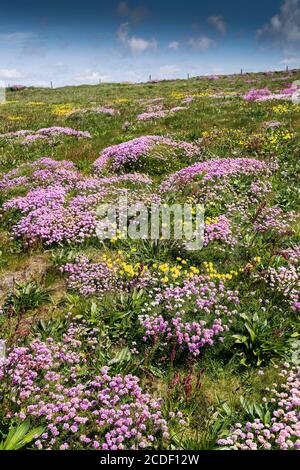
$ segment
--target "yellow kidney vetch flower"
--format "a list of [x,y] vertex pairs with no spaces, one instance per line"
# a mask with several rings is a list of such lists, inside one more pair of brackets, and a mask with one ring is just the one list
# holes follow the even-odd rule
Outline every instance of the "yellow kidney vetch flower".
[[274,106],[272,107],[272,111],[276,114],[284,114],[288,112],[289,112],[289,107],[286,105],[279,104],[279,105]]
[[44,102],[34,101],[29,101],[31,102],[27,102],[26,105],[29,106],[39,106],[46,105],[48,104]]
[[57,116],[65,116],[69,114],[73,111],[74,111],[74,107],[73,104],[68,103],[64,104],[52,105],[52,113]]
[[228,280],[232,280],[233,278],[234,277],[238,275],[238,271],[234,270],[232,270],[228,273],[219,273],[214,266],[213,262],[204,262],[203,265],[204,268],[211,279],[217,279],[225,281]]
[[118,98],[114,100],[113,99],[113,103],[126,103],[130,102],[130,100],[126,98]]
[[168,263],[165,263],[159,266],[159,270],[163,272],[163,273],[168,272],[170,268],[169,267]]
[[24,120],[24,118],[20,116],[7,116],[7,120],[12,121],[20,121]]
[[205,225],[211,225],[217,223],[218,223],[219,219],[219,217],[206,217],[204,223],[205,221]]

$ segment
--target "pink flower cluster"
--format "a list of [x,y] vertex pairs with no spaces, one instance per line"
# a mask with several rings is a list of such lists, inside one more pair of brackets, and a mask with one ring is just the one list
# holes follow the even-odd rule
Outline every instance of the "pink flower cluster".
[[[166,321],[162,315],[156,316],[145,316],[140,319],[141,325],[145,328],[144,341],[146,341],[152,337],[155,339],[155,343],[160,337],[164,342],[164,340],[175,343],[177,347],[182,350],[187,349],[189,353],[196,357],[200,355],[201,349],[206,346],[212,346],[215,340],[215,336],[219,336],[228,330],[227,326],[223,324],[221,319],[215,319],[211,325],[207,327],[207,322],[203,320],[191,322],[186,322],[179,313],[175,317]],[[223,337],[218,338],[223,340]]]
[[94,112],[98,114],[108,114],[112,116],[115,115],[119,115],[120,113],[118,110],[111,108],[100,106],[96,107],[88,108],[83,108],[76,110],[71,111],[68,115],[69,116],[71,116],[78,113],[84,114],[90,112]]
[[191,157],[197,154],[200,150],[195,145],[185,142],[178,142],[163,136],[141,136],[141,137],[119,144],[111,146],[103,150],[98,159],[94,163],[95,170],[100,173],[110,162],[113,169],[116,170],[120,170],[125,166],[137,162],[140,158],[144,156],[157,145],[165,145],[183,152],[186,156]]
[[117,110],[112,108],[102,107],[96,107],[92,108],[92,110],[93,112],[106,114],[113,115],[117,115],[121,113]]
[[5,174],[0,182],[0,189],[5,190],[22,185],[28,188],[33,188],[24,196],[19,196],[6,201],[3,205],[3,210],[18,209],[23,215],[12,228],[12,236],[23,239],[26,244],[32,244],[39,240],[48,245],[55,243],[81,243],[88,238],[96,236],[96,229],[98,220],[96,210],[98,204],[108,193],[112,195],[118,192],[117,184],[151,184],[151,178],[137,173],[104,178],[90,177],[83,177],[75,168],[73,162],[57,161],[44,157],[33,163],[19,167],[19,171],[25,170],[29,174],[25,177],[19,177],[17,169]]
[[269,284],[271,288],[275,290],[280,292],[288,302],[291,307],[294,311],[300,311],[300,266],[295,266],[291,263],[288,267],[282,266],[276,269],[272,267],[268,268],[266,276]]
[[254,227],[256,231],[263,233],[271,231],[277,233],[282,236],[288,234],[292,232],[291,223],[296,220],[297,216],[294,212],[285,213],[281,208],[277,207],[272,207],[270,208],[265,208],[259,215],[254,223]]
[[[84,208],[81,200],[77,205],[66,207],[60,204],[55,207],[43,206],[30,212],[16,223],[12,230],[13,236],[17,238],[21,238],[25,244],[31,245],[40,240],[46,245],[61,243],[76,243],[81,244],[88,238],[96,236],[96,226],[97,222],[96,211]],[[82,201],[86,204],[86,200]]]
[[162,417],[161,402],[141,390],[137,376],[123,375],[110,376],[108,367],[103,367],[97,376],[90,372],[83,377],[81,369],[87,361],[78,348],[82,341],[75,340],[76,329],[72,326],[65,336],[64,343],[56,343],[50,338],[45,342],[36,339],[26,347],[11,348],[5,363],[0,365],[0,386],[5,393],[11,410],[9,415],[23,420],[29,416],[33,422],[46,426],[44,432],[35,442],[36,449],[58,449],[107,449],[111,450],[153,448],[160,442],[169,438],[167,421]]
[[9,209],[14,208],[19,210],[23,213],[27,213],[34,210],[47,206],[54,209],[58,207],[65,201],[66,191],[61,185],[57,185],[50,187],[33,189],[27,193],[27,195],[23,197],[21,196],[14,198],[8,201],[3,204],[3,208],[5,211]]
[[90,177],[83,179],[76,184],[76,189],[81,190],[81,189],[86,190],[90,189],[91,190],[95,190],[107,186],[114,185],[122,183],[132,183],[137,184],[148,185],[152,184],[152,179],[147,175],[139,173],[131,173],[129,174],[117,175],[105,177],[100,177],[94,178]]
[[[146,121],[156,119],[163,118],[169,115],[183,110],[187,110],[189,108],[186,106],[180,106],[174,107],[170,109],[163,109],[162,105],[156,105],[158,106],[149,105],[147,111],[143,113],[142,113],[137,116],[137,120],[142,121]],[[184,102],[188,104],[189,101]]]
[[255,159],[241,158],[231,159],[233,158],[224,159],[218,158],[202,162],[186,167],[167,177],[161,186],[161,191],[169,191],[179,186],[183,186],[191,182],[196,178],[202,176],[204,181],[207,181],[218,178],[227,178],[233,175],[255,175],[263,173],[268,173],[268,167],[266,163]]
[[167,115],[168,111],[166,110],[159,110],[157,111],[151,111],[142,113],[138,115],[137,116],[137,120],[142,121],[147,121],[155,119],[163,118]]
[[132,288],[139,288],[145,286],[149,280],[149,275],[148,271],[143,272],[143,274],[138,274],[129,280],[120,274],[114,265],[108,266],[107,261],[92,262],[85,256],[80,256],[72,263],[68,263],[61,267],[61,271],[68,274],[67,284],[68,288],[78,290],[81,294],[86,296],[94,294],[101,295],[107,292],[115,291],[117,290],[128,291]]
[[265,276],[268,283],[272,289],[277,292],[280,292],[287,301],[293,311],[297,312],[300,311],[300,245],[295,245],[295,246],[282,251],[281,256],[287,261],[287,266],[281,266],[277,268],[269,267]]
[[[179,351],[186,351],[194,356],[199,356],[203,347],[213,345],[216,338],[220,341],[224,340],[223,334],[228,331],[228,324],[231,316],[235,313],[234,309],[230,310],[228,307],[239,303],[238,292],[226,289],[222,282],[216,283],[202,276],[196,276],[190,280],[185,281],[182,287],[181,286],[154,289],[154,295],[143,309],[147,312],[147,305],[151,305],[151,313],[144,313],[139,317],[140,324],[144,329],[144,341],[151,339],[155,344],[159,341],[174,346]],[[221,317],[225,317],[225,322]]]
[[177,106],[175,107],[174,107],[170,109],[170,113],[176,113],[180,111],[188,110],[188,107],[184,106]]
[[68,273],[68,278],[67,283],[69,288],[78,290],[83,295],[99,294],[121,288],[121,284],[117,282],[117,278],[113,269],[108,267],[107,263],[103,261],[104,262],[91,263],[87,257],[83,256],[77,258],[74,263],[68,263],[61,268],[62,272]]
[[[43,157],[32,163],[20,165],[17,169],[14,169],[7,173],[2,175],[2,179],[0,181],[0,190],[3,190],[20,186],[25,186],[29,188],[43,186],[56,185],[54,186],[62,185],[68,187],[73,187],[75,182],[81,178],[80,172],[76,171],[74,163],[73,162],[64,160],[57,161],[47,157]],[[27,176],[21,176],[23,171],[26,171]]]
[[273,93],[267,88],[256,89],[254,88],[248,91],[244,96],[244,100],[249,101],[266,101],[275,99],[280,100],[287,99],[296,92],[298,88],[297,85],[289,84],[287,84],[282,90],[276,93]]
[[271,411],[272,409],[272,416],[269,423],[263,423],[260,418],[255,419],[251,423],[249,420],[246,424],[236,423],[232,429],[229,436],[218,440],[218,445],[235,450],[300,450],[300,367],[292,367],[285,363],[285,367],[280,374],[284,378],[284,382],[281,386],[276,386],[270,391],[271,397],[268,403]]
[[26,130],[22,130],[8,133],[4,134],[0,134],[0,138],[5,139],[19,138],[21,137],[23,138],[21,142],[23,144],[28,144],[35,141],[39,139],[49,139],[55,136],[59,136],[63,135],[67,136],[71,136],[79,138],[91,138],[91,134],[89,132],[85,131],[76,130],[71,128],[65,127],[52,127],[48,128],[42,128],[36,131]]
[[215,240],[219,240],[223,241],[227,243],[233,243],[230,220],[229,222],[228,218],[224,215],[219,216],[217,221],[208,225],[205,225],[204,236],[204,246],[207,246],[211,242]]

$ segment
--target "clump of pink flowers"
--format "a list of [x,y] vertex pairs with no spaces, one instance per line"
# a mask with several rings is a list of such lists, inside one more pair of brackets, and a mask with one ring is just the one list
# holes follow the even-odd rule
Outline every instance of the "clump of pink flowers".
[[121,114],[120,113],[117,109],[116,111],[116,109],[103,106],[96,106],[98,107],[87,108],[83,108],[76,110],[75,110],[68,114],[68,116],[71,116],[78,113],[85,114],[89,112],[94,112],[98,114],[107,114],[112,116]]
[[150,111],[142,113],[138,115],[137,116],[137,120],[142,121],[147,121],[156,119],[163,118],[167,115],[167,111],[165,110],[157,110],[155,111]]
[[243,97],[245,101],[256,101],[260,102],[261,101],[276,100],[280,100],[287,99],[296,92],[298,88],[297,85],[287,84],[283,89],[278,92],[273,93],[267,88],[263,88],[257,89],[253,88],[248,91]]
[[229,219],[224,215],[220,215],[216,221],[210,224],[205,224],[204,235],[204,246],[207,246],[211,242],[215,240],[219,240],[223,241],[227,243],[233,243],[234,241],[232,235],[231,225]]
[[[21,165],[18,170],[13,170],[5,174],[0,182],[0,189],[7,194],[12,189],[21,186],[30,190],[23,196],[17,196],[5,201],[2,207],[4,212],[13,209],[18,210],[22,215],[12,227],[12,237],[21,238],[26,245],[31,245],[38,241],[42,241],[46,246],[55,243],[83,243],[87,238],[96,237],[96,228],[99,220],[96,209],[98,204],[106,197],[108,193],[112,196],[127,190],[116,185],[150,185],[152,181],[148,176],[137,173],[100,178],[94,176],[86,177],[76,170],[73,162],[63,161],[56,161],[46,156],[32,163]],[[18,176],[24,170],[27,176]]]
[[288,364],[286,364],[280,375],[284,378],[282,386],[275,386],[270,390],[271,398],[267,401],[272,414],[269,422],[264,422],[259,418],[249,421],[244,424],[236,423],[227,437],[218,440],[218,445],[235,450],[300,450],[300,444],[300,367],[292,367]]
[[[138,378],[132,375],[110,375],[108,367],[104,367],[97,373],[90,372],[84,377],[81,372],[87,360],[80,349],[81,339],[77,337],[78,329],[72,325],[61,343],[56,343],[50,338],[46,341],[35,340],[25,347],[16,347],[9,350],[6,360],[0,364],[0,388],[5,391],[10,416],[14,415],[19,421],[30,417],[32,422],[36,422],[46,428],[34,444],[37,449],[57,450],[86,449],[112,450],[153,448],[163,441],[167,441],[169,437],[168,426],[162,415],[161,401],[142,391]],[[96,344],[88,338],[91,346]]]
[[148,273],[140,271],[140,273],[134,276],[129,280],[120,274],[120,269],[112,262],[109,263],[105,260],[96,262],[92,262],[85,256],[80,256],[72,263],[68,263],[61,267],[61,271],[68,274],[67,282],[68,288],[77,290],[84,296],[95,294],[102,295],[106,292],[110,292],[122,290],[127,291],[133,288],[143,287],[147,283]]
[[288,303],[293,311],[299,312],[300,308],[300,249],[298,244],[296,246],[283,251],[281,255],[286,260],[287,266],[280,266],[276,268],[272,267],[269,267],[265,275],[265,279],[267,280],[269,286],[276,292],[281,293]]
[[[153,297],[144,308],[145,312],[139,318],[143,331],[143,338],[145,342],[150,340],[155,343],[167,344],[177,352],[186,352],[196,357],[200,355],[203,347],[213,345],[216,340],[223,342],[225,333],[229,330],[230,317],[236,313],[234,305],[239,303],[238,292],[226,289],[222,282],[215,282],[202,276],[197,276],[185,281],[182,286],[178,286],[163,288],[159,287],[155,289]],[[147,305],[151,306],[151,314],[147,310]]]
[[160,136],[141,136],[141,137],[119,144],[108,147],[101,152],[100,156],[94,163],[95,170],[99,173],[110,163],[113,169],[117,171],[122,169],[126,166],[137,162],[142,157],[146,156],[149,151],[153,149],[157,145],[165,145],[169,147],[182,152],[186,156],[191,157],[197,154],[199,150],[197,146],[187,142],[178,142],[166,137]]
[[90,133],[86,131],[82,131],[73,129],[68,127],[52,127],[48,128],[41,128],[36,131],[26,130],[11,132],[5,134],[1,134],[0,138],[5,139],[18,139],[22,138],[19,143],[26,145],[36,141],[40,139],[46,139],[50,141],[53,138],[59,136],[70,136],[78,138],[90,138],[92,137]]
[[[24,186],[30,188],[43,186],[42,187],[54,185],[56,186],[61,185],[68,187],[73,187],[75,181],[79,180],[81,177],[80,173],[76,170],[73,162],[64,160],[57,161],[48,157],[43,157],[31,163],[21,165],[16,169],[14,169],[9,172],[2,175],[2,179],[0,181],[0,190],[4,190],[21,186]],[[26,171],[26,176],[22,176],[22,171]]]
[[261,233],[269,232],[273,232],[277,233],[282,236],[293,232],[291,227],[291,223],[295,222],[298,215],[292,212],[285,213],[281,208],[277,207],[270,207],[262,210],[254,223],[255,230]]
[[267,174],[269,170],[267,165],[265,162],[254,159],[244,158],[235,158],[237,159],[229,158],[227,159],[217,158],[194,164],[194,165],[184,168],[173,174],[169,175],[161,185],[161,190],[166,191],[183,186],[182,187],[198,178],[202,177],[204,182],[220,178],[225,179],[234,175],[246,175]]

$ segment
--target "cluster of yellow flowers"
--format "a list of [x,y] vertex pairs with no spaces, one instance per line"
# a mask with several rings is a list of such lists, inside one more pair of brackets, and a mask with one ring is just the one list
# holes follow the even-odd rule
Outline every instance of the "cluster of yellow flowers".
[[139,262],[135,263],[128,262],[124,260],[123,252],[119,249],[117,258],[113,258],[109,255],[103,254],[101,259],[107,264],[108,268],[112,269],[116,274],[125,277],[130,278],[134,278],[139,276],[143,276],[148,270],[148,266],[143,264]]
[[175,91],[174,91],[170,93],[170,97],[180,100],[181,99],[183,99],[187,96],[186,93]]
[[130,102],[130,100],[126,98],[118,98],[114,100],[113,99],[113,103],[117,103],[115,104],[122,103],[126,103]]
[[289,112],[289,108],[288,105],[279,104],[279,105],[274,106],[272,107],[272,111],[276,114],[284,114]]
[[219,219],[219,217],[213,217],[215,218],[210,217],[206,217],[204,223],[205,221],[205,225],[209,226],[210,225],[218,223]]
[[24,118],[20,116],[15,116],[9,115],[8,117],[7,115],[7,120],[12,121],[20,121],[24,120]]
[[293,137],[294,136],[293,133],[288,130],[283,129],[279,129],[274,133],[272,134],[267,136],[267,141],[272,145],[280,144],[283,141],[291,140]]
[[292,132],[287,129],[277,128],[271,131],[259,132],[250,134],[243,129],[232,129],[224,128],[218,129],[214,128],[208,131],[204,131],[202,135],[207,141],[215,143],[218,141],[223,141],[223,144],[231,147],[238,146],[251,149],[254,146],[260,145],[267,149],[271,146],[277,145],[292,139],[294,136]]
[[179,100],[181,100],[186,98],[189,97],[197,98],[208,97],[212,96],[212,93],[208,91],[202,92],[196,92],[189,94],[182,92],[180,92],[174,91],[170,93],[170,97]]
[[203,132],[202,137],[209,141],[216,141],[216,139],[221,140],[223,139],[227,141],[228,139],[228,143],[232,145],[244,145],[246,141],[248,134],[247,132],[241,129],[218,128],[213,128]]
[[212,96],[212,93],[208,92],[198,92],[196,93],[195,93],[191,96],[196,97],[202,98],[203,97],[208,97]]
[[214,266],[213,262],[204,262],[203,265],[204,269],[211,279],[217,279],[225,281],[230,280],[239,275],[239,271],[235,270],[231,270],[230,272],[225,274],[221,273],[218,273],[218,272]]
[[284,114],[291,112],[298,112],[300,111],[300,107],[298,104],[294,103],[290,103],[288,104],[280,104],[272,107],[272,110],[274,113],[279,115]]
[[57,116],[65,116],[69,114],[73,111],[73,105],[69,103],[65,103],[67,104],[52,105],[52,113]]
[[48,103],[36,101],[29,101],[31,102],[27,102],[26,105],[29,106],[41,106],[46,104]]
[[172,266],[168,263],[156,264],[158,263],[153,263],[152,268],[160,278],[161,283],[167,283],[170,281],[176,281],[176,280],[188,278],[200,273],[200,271],[198,268],[191,266],[189,267],[187,266],[188,262],[180,257],[177,257],[178,264]]

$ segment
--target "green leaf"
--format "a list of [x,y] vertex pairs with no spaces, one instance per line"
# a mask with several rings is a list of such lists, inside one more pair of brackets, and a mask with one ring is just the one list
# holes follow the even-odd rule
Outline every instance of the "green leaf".
[[10,428],[9,432],[5,440],[0,443],[0,450],[17,450],[23,447],[34,439],[35,436],[39,436],[44,431],[44,427],[39,427],[30,429],[30,421],[26,419],[23,423],[16,427]]

